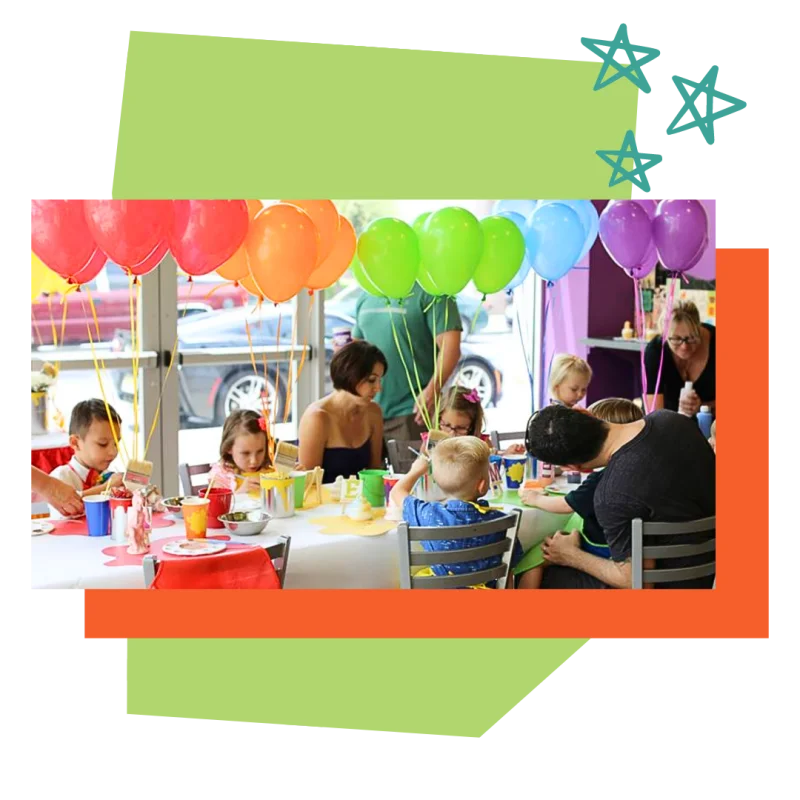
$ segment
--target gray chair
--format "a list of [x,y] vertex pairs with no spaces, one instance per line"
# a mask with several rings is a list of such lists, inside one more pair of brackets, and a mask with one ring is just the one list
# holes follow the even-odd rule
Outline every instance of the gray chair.
[[[208,475],[212,468],[210,464],[191,465],[185,464],[180,464],[178,468],[179,475],[183,490],[184,496],[198,496],[200,490],[207,487],[208,483]],[[196,483],[192,479],[197,476],[202,476],[206,479]]]
[[[510,570],[510,562],[519,528],[520,512],[516,510],[499,518],[472,525],[445,527],[411,527],[405,522],[398,524],[398,536],[400,551],[400,585],[402,589],[458,589],[496,581],[499,588],[506,588]],[[496,567],[458,575],[417,577],[412,574],[412,568],[461,563],[492,557],[502,555],[502,563]],[[469,539],[503,532],[506,537],[497,542],[482,546],[440,551],[429,551],[422,549],[421,542],[427,541]]]
[[397,474],[406,474],[417,457],[408,449],[411,447],[418,451],[421,449],[422,444],[421,440],[397,440],[391,439],[386,443],[389,462],[393,470]]
[[[280,536],[277,543],[264,547],[272,562],[280,582],[281,588],[284,588],[286,574],[289,556],[291,536]],[[148,554],[143,559],[143,566],[145,583],[145,587],[149,588],[155,578],[158,566],[158,560],[155,555]]]
[[[715,559],[695,566],[670,567],[670,561],[677,558],[683,558],[715,553],[715,534],[716,520],[714,516],[693,521],[672,523],[658,522],[646,522],[641,519],[633,519],[632,524],[632,589],[642,589],[645,583],[681,582],[716,575]],[[704,541],[688,543],[645,544],[645,538],[656,537],[678,538],[685,536],[697,539],[699,535],[705,535]],[[655,570],[644,569],[643,563],[645,559],[654,559],[658,562]]]
[[490,436],[491,444],[493,449],[498,452],[501,450],[502,443],[506,441],[518,441],[525,442],[526,435],[526,431],[515,432],[499,433],[496,431],[491,431]]

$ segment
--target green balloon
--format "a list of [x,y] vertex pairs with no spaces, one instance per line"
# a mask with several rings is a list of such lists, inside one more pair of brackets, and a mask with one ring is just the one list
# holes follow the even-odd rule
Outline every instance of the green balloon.
[[473,214],[464,209],[456,207],[448,207],[435,212],[423,224],[420,242],[420,248],[422,260],[431,278],[442,294],[455,295],[465,287],[471,278],[481,258],[483,247],[483,234],[480,224]]
[[[429,273],[424,263],[421,261],[417,278],[417,282],[425,292],[433,296],[441,296],[442,292],[438,288]],[[424,212],[417,217],[412,224],[413,229],[417,235],[419,240],[422,234],[423,227],[430,216],[432,212]]]
[[365,272],[363,267],[356,257],[351,264],[352,272],[360,286],[368,293],[374,296],[383,297],[383,295]]
[[358,240],[357,253],[365,273],[382,295],[398,299],[406,297],[412,289],[418,274],[420,259],[419,247],[416,234],[408,224],[396,218],[382,218],[372,222]]
[[506,287],[514,277],[522,264],[525,253],[525,240],[520,230],[512,220],[497,216],[491,216],[479,221],[483,234],[483,253],[473,276],[473,282],[476,289],[483,294],[490,294],[500,291]]

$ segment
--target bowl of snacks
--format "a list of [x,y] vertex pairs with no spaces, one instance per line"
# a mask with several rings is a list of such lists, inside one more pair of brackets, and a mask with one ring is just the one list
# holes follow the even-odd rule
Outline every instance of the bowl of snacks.
[[179,496],[175,497],[165,498],[162,501],[166,512],[178,516],[182,516],[183,511],[181,503],[186,498]]
[[241,511],[235,511],[219,516],[218,518],[229,532],[238,536],[244,536],[255,535],[261,533],[267,525],[270,519],[270,515],[260,510],[247,512]]

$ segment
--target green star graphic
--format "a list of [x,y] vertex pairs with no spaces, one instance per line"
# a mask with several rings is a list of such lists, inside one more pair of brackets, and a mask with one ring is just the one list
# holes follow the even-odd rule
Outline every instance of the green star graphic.
[[[627,78],[646,94],[652,90],[640,68],[656,58],[661,54],[659,50],[649,47],[631,45],[628,36],[626,24],[620,24],[614,40],[610,41],[582,37],[580,42],[592,52],[600,57],[604,62],[594,86],[594,92],[623,77]],[[627,56],[630,65],[625,66],[617,62],[613,56],[619,49],[623,50]],[[612,66],[616,71],[611,78],[605,79],[606,73]],[[641,58],[636,57],[636,52],[646,54]],[[607,51],[601,50],[599,45],[608,47]]]
[[[651,191],[645,172],[662,161],[662,156],[657,154],[641,153],[637,149],[633,131],[629,130],[625,135],[621,149],[616,151],[610,150],[600,150],[596,152],[604,161],[614,168],[609,186],[611,187],[625,180],[629,180],[646,192]],[[625,158],[632,159],[636,168],[632,170],[625,169],[622,164]],[[612,156],[616,156],[615,160]]]
[[[716,91],[715,86],[719,69],[717,65],[712,67],[699,84],[677,76],[673,76],[673,80],[685,103],[667,130],[668,135],[675,134],[697,126],[708,144],[714,144],[714,121],[722,117],[736,112],[746,107],[746,103],[738,98]],[[706,116],[702,116],[695,105],[695,100],[702,93],[706,93]],[[713,107],[715,97],[732,105],[714,112]],[[688,110],[691,114],[694,120],[681,126],[677,126],[679,121]],[[690,96],[685,86],[695,88]]]

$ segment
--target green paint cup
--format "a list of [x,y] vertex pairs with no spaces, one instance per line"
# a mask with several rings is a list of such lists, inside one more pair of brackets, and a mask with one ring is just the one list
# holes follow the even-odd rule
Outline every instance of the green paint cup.
[[303,509],[306,477],[306,472],[300,471],[295,471],[290,473],[290,477],[294,479],[294,501],[295,509]]
[[385,507],[384,476],[390,474],[384,470],[363,470],[358,473],[358,478],[362,481],[363,487],[363,496],[372,507]]

